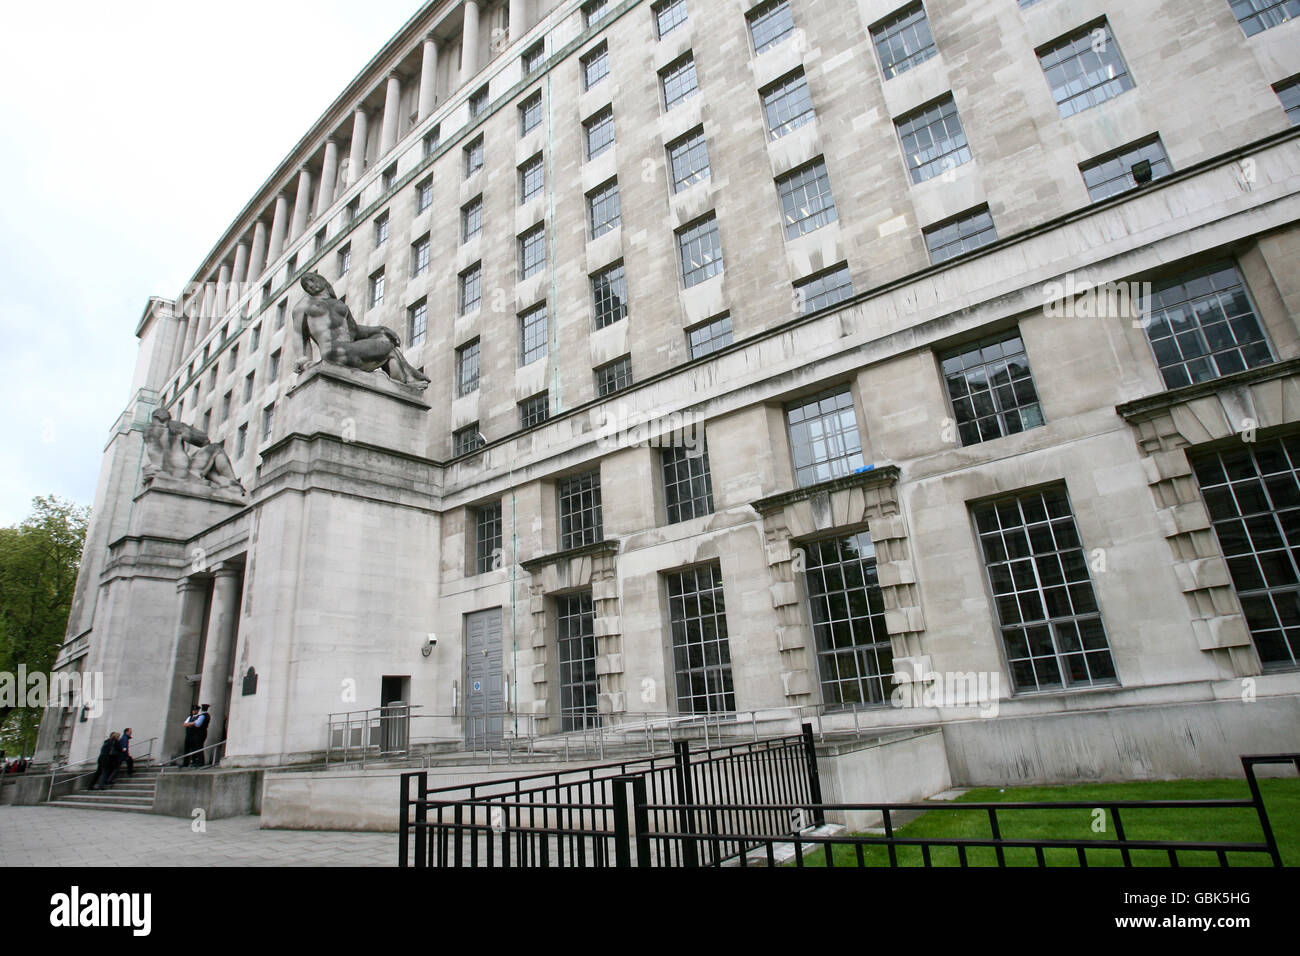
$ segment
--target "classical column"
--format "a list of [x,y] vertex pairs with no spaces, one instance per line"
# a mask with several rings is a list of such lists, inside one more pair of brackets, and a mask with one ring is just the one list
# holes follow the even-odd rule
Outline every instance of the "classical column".
[[183,752],[184,734],[183,722],[188,716],[193,699],[191,685],[187,679],[200,671],[199,653],[203,632],[204,609],[206,601],[207,581],[194,577],[184,577],[177,583],[178,601],[178,616],[172,651],[173,662],[166,726],[159,729],[162,739],[161,753],[165,760]]
[[264,272],[266,264],[267,238],[265,223],[260,219],[255,223],[248,269],[248,277],[247,281],[251,284],[256,282]]
[[[205,644],[200,691],[200,703],[210,704],[210,720],[206,744],[211,745],[223,739],[222,729],[228,710],[241,595],[242,568],[223,564],[214,571],[212,599]],[[211,763],[211,750],[204,763]]]
[[436,86],[439,51],[437,40],[431,35],[424,38],[421,72],[417,109],[418,120],[422,121],[432,112],[436,103]]
[[243,295],[248,280],[249,258],[249,244],[247,240],[241,240],[237,245],[235,254],[234,265],[231,278],[232,284],[228,299],[228,308],[234,306]]
[[216,291],[215,307],[217,316],[224,316],[228,310],[228,299],[230,290],[231,268],[229,262],[222,262],[219,268]]
[[512,42],[521,38],[529,27],[526,21],[526,0],[509,0],[509,35]]
[[368,117],[364,108],[358,107],[354,114],[354,125],[349,157],[349,164],[346,185],[350,186],[358,180],[363,173],[366,149],[366,141],[368,130]]
[[296,239],[306,230],[310,217],[312,197],[312,173],[305,165],[299,169],[297,190],[290,234],[292,239]]
[[334,202],[334,190],[337,179],[338,172],[339,150],[337,142],[333,139],[326,140],[322,172],[318,190],[315,211],[315,216],[320,216]]
[[178,329],[171,365],[173,371],[181,365],[185,355],[185,346],[188,335],[188,320],[183,313],[177,313],[176,318]]
[[401,77],[394,71],[388,76],[379,152],[382,157],[388,154],[397,143],[400,117]]
[[197,337],[200,342],[206,336],[212,327],[216,313],[216,286],[210,279],[203,282],[199,319],[199,326]]
[[276,197],[267,258],[268,264],[275,262],[283,252],[288,224],[288,200],[282,192]]
[[461,81],[466,82],[478,72],[479,28],[479,8],[476,0],[465,0],[464,7],[464,16],[462,40],[462,62]]
[[181,303],[186,325],[185,337],[181,361],[192,352],[197,342],[198,332],[198,320],[192,300]]

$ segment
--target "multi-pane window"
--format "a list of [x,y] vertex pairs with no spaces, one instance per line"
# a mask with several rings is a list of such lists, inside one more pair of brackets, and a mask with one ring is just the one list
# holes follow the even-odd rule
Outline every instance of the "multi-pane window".
[[577,593],[558,596],[556,602],[561,729],[566,732],[599,726],[600,720],[598,709],[599,683],[596,664],[597,642],[594,633],[594,607],[592,591],[588,589]]
[[340,277],[344,276],[350,271],[351,257],[351,248],[349,243],[339,250],[337,257],[338,272]]
[[686,0],[662,0],[651,7],[656,22],[657,34],[661,38],[674,29],[686,22],[688,14]]
[[948,94],[941,100],[897,119],[896,125],[913,183],[921,183],[971,160],[972,156],[952,95]]
[[428,272],[430,265],[431,240],[429,235],[425,235],[412,245],[412,277],[418,277]]
[[748,23],[756,53],[760,54],[782,42],[793,34],[795,28],[788,0],[772,0],[756,7],[747,14]]
[[396,182],[397,176],[397,167],[395,163],[381,173],[381,182],[383,191],[387,192],[392,189]]
[[815,119],[815,113],[804,71],[800,68],[761,90],[760,94],[763,104],[770,138],[774,140]]
[[974,250],[997,240],[996,230],[989,211],[986,206],[963,214],[956,218],[927,228],[923,233],[932,263],[937,264]]
[[558,485],[561,549],[567,550],[603,540],[603,528],[600,475],[597,470],[561,480]]
[[546,306],[545,302],[519,315],[520,331],[520,367],[525,366],[546,356],[548,351],[548,323]]
[[[281,366],[282,350],[277,348],[270,356],[268,371],[268,379],[273,382],[278,380],[278,378]],[[195,400],[197,403],[197,388],[196,390]]]
[[1089,574],[1089,569],[1064,485],[975,505],[972,509],[996,608],[1014,692],[1086,687],[1115,682],[1116,673]]
[[251,336],[251,342],[250,349],[254,351],[260,347],[261,331],[261,325],[259,324],[253,328]]
[[546,262],[545,237],[545,229],[544,224],[539,224],[518,238],[520,278],[525,279],[544,269]]
[[666,576],[677,708],[681,714],[725,713],[735,711],[735,705],[721,568],[715,564]]
[[428,312],[426,299],[422,299],[408,309],[408,340],[411,346],[418,346],[424,341],[427,330],[427,318]]
[[611,107],[607,107],[595,114],[584,123],[588,159],[593,159],[614,145],[615,139],[614,114]]
[[781,204],[787,239],[793,239],[835,221],[837,216],[825,163],[820,159],[777,179],[776,184]]
[[587,195],[591,235],[593,239],[613,230],[619,226],[621,221],[621,209],[618,182],[611,180]]
[[609,13],[609,4],[608,0],[592,0],[582,7],[585,28],[589,28],[602,18]]
[[1274,89],[1288,119],[1292,125],[1300,125],[1300,78],[1295,78],[1288,81],[1275,85]]
[[477,422],[453,432],[453,456],[456,457],[473,452],[484,445],[483,437],[479,429]]
[[710,165],[708,151],[702,127],[696,129],[668,145],[669,163],[673,192],[677,193],[694,184],[710,177]]
[[962,446],[966,446],[1016,433],[1045,424],[1029,365],[1026,351],[1017,329],[941,354],[940,361]]
[[476,118],[484,112],[487,106],[489,93],[488,85],[484,86],[472,93],[469,99],[470,118]]
[[220,421],[223,423],[228,420],[232,403],[232,392],[227,392],[223,397],[221,404]]
[[1260,660],[1266,670],[1293,669],[1300,663],[1300,438],[1289,436],[1194,456],[1189,456]]
[[544,41],[540,41],[523,53],[521,60],[524,75],[530,74],[541,67],[545,59],[545,50]]
[[376,247],[381,246],[388,241],[390,230],[390,217],[387,210],[374,220],[374,242]]
[[254,392],[256,372],[250,372],[245,376],[242,400],[245,404],[250,401]]
[[481,290],[482,270],[481,263],[478,263],[459,275],[459,311],[462,315],[466,314],[479,306],[481,299]]
[[540,91],[527,99],[519,106],[520,126],[520,135],[525,136],[533,129],[540,125],[542,118],[542,96]]
[[595,313],[595,326],[598,330],[626,317],[628,313],[626,277],[624,264],[619,262],[591,276]]
[[714,513],[714,507],[707,447],[701,439],[701,444],[695,448],[675,445],[661,449],[661,461],[667,522],[673,524]]
[[353,200],[349,202],[345,208],[345,222],[352,223],[358,218],[360,210],[360,196],[356,196]]
[[608,45],[602,42],[599,46],[582,56],[580,60],[583,73],[584,88],[589,89],[609,74]]
[[1273,363],[1272,353],[1239,271],[1231,261],[1223,261],[1154,285],[1145,320],[1146,332],[1167,388],[1176,388]]
[[625,356],[615,361],[594,369],[597,397],[603,397],[628,387],[632,384],[631,356]]
[[670,109],[698,92],[698,85],[694,59],[689,53],[664,69],[660,74],[661,85],[663,90],[665,109]]
[[326,243],[327,235],[326,229],[322,229],[316,233],[314,238],[313,253],[318,254],[322,251]]
[[433,184],[432,177],[429,177],[419,183],[416,187],[417,198],[416,209],[417,214],[421,213],[430,207],[433,201]]
[[480,136],[463,148],[465,173],[467,178],[483,167],[484,163],[484,138]]
[[717,220],[713,213],[704,218],[677,231],[677,242],[680,255],[684,284],[689,288],[723,272],[722,250]]
[[851,275],[847,264],[841,264],[830,269],[794,283],[796,299],[803,314],[812,313],[849,298],[854,294]]
[[1138,187],[1142,182],[1153,181],[1170,174],[1172,168],[1158,135],[1141,142],[1083,164],[1079,167],[1091,198],[1095,202]]
[[248,424],[243,424],[238,429],[236,439],[236,451],[235,458],[241,458],[245,453],[247,448]]
[[1039,49],[1037,53],[1062,117],[1067,117],[1097,105],[1132,88],[1134,84],[1107,21],[1103,20]]
[[885,606],[877,575],[876,551],[869,535],[866,531],[844,537],[803,543],[806,589],[809,601],[824,705],[828,708],[859,704],[882,704],[890,701],[893,670],[892,644],[885,623]]
[[543,156],[539,153],[519,168],[520,194],[520,202],[525,203],[543,191],[545,178]]
[[502,503],[498,501],[473,509],[475,537],[474,560],[474,574],[486,574],[501,568],[502,540]]
[[884,75],[887,79],[896,76],[934,56],[937,52],[935,43],[923,5],[919,1],[905,8],[889,18],[872,27],[871,32],[879,57]]
[[[288,310],[287,299],[282,301],[277,305],[276,316],[276,329],[284,328]],[[203,362],[207,361],[207,346],[204,350]]]
[[266,440],[270,438],[273,430],[275,408],[274,404],[264,407],[262,417],[262,439]]
[[730,314],[724,314],[687,330],[687,335],[691,359],[701,358],[733,343],[733,335]]
[[381,269],[370,277],[369,284],[369,302],[371,309],[381,304],[384,298],[385,286],[385,271]]
[[467,242],[481,231],[483,214],[483,203],[481,195],[465,205],[461,210],[462,242]]
[[805,487],[853,474],[865,466],[852,393],[847,386],[786,405],[786,416],[795,470],[796,486]]
[[1247,37],[1251,36],[1300,16],[1300,0],[1229,0],[1231,8]]
[[436,124],[423,138],[422,143],[423,153],[424,157],[430,155],[438,145],[440,141],[440,124]]
[[531,397],[518,404],[520,419],[520,427],[526,429],[545,422],[549,417],[549,402],[548,393],[544,392],[536,396]]
[[480,380],[480,341],[476,339],[456,350],[456,370],[457,392],[458,396],[465,396],[478,389]]

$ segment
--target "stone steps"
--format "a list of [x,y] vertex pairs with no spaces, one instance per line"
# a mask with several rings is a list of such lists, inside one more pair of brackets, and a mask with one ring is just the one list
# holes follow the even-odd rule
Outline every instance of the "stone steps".
[[108,789],[78,791],[46,802],[46,806],[61,808],[123,811],[148,813],[152,811],[155,800],[160,767],[137,764],[134,774],[130,775],[121,774]]

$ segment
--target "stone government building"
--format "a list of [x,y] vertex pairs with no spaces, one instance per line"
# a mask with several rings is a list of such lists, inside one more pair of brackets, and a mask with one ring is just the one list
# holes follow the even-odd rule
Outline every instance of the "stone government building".
[[[1237,753],[1295,748],[1300,706],[1300,4],[1293,0],[855,0],[596,0],[435,0],[424,5],[309,130],[214,245],[178,298],[151,298],[136,329],[140,352],[131,396],[109,437],[61,668],[104,672],[107,701],[97,720],[71,705],[46,715],[42,758],[92,758],[108,729],[129,725],[175,754],[190,704],[210,702],[229,765],[273,765],[322,753],[329,715],[402,699],[416,705],[415,737],[459,739],[501,712],[544,735],[668,714],[761,710],[771,720],[824,709],[827,724],[941,728],[954,782],[1233,773]],[[939,693],[955,672],[988,678],[998,715]],[[333,335],[378,351],[389,372],[349,368]],[[311,272],[333,288],[310,298],[301,278]],[[696,445],[662,435],[685,421]]]

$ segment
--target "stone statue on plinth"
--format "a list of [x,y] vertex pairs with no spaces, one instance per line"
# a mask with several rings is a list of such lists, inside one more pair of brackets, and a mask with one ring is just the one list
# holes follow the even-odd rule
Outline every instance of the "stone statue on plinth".
[[408,362],[401,350],[401,341],[396,333],[384,327],[358,325],[346,304],[337,298],[330,284],[318,273],[308,272],[301,277],[300,284],[309,297],[296,304],[293,313],[295,328],[300,336],[302,357],[295,369],[300,373],[317,362],[312,362],[312,342],[320,352],[320,362],[366,371],[383,370],[393,381],[421,390],[428,388],[431,380]]
[[[143,467],[143,483],[147,487],[153,484],[156,478],[165,477],[177,482],[198,484],[245,496],[246,491],[238,480],[222,443],[210,441],[206,433],[196,428],[174,420],[164,408],[156,408],[152,414],[151,421],[144,434],[146,455],[146,461]],[[195,449],[192,453],[186,446],[191,446]]]

